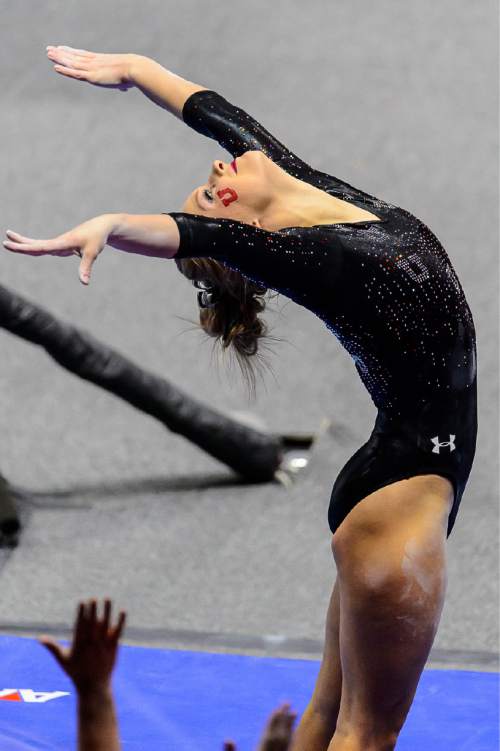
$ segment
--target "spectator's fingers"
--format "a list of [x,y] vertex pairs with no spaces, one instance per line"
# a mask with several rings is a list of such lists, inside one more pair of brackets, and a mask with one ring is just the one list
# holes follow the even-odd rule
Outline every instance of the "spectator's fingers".
[[281,706],[278,711],[278,715],[282,718],[288,720],[292,717],[296,717],[296,713],[293,712],[291,708],[291,703],[287,702],[282,705]]
[[291,712],[284,716],[284,726],[288,732],[291,732],[293,728],[296,718],[297,720],[297,714],[292,712]]
[[87,608],[88,624],[88,635],[90,639],[94,640],[98,635],[99,628],[97,618],[97,600],[93,599],[89,601]]
[[94,625],[96,621],[97,615],[97,600],[93,598],[87,602],[87,617],[89,624]]
[[86,617],[85,604],[84,602],[80,602],[78,606],[77,613],[74,626],[73,637],[73,646],[85,640],[87,633],[87,621]]
[[281,720],[283,711],[282,707],[280,706],[272,712],[269,718],[268,723],[268,730],[274,731],[280,727]]
[[275,728],[278,731],[286,734],[291,733],[296,718],[296,714],[290,713],[288,710],[278,715],[276,719],[276,723]]
[[291,711],[291,705],[288,703],[284,703],[277,708],[271,715],[268,722],[268,729],[272,732],[285,731],[289,732],[293,725],[297,716],[294,712]]
[[110,629],[111,615],[112,604],[110,599],[104,599],[104,610],[103,617],[101,625],[102,635],[107,636]]
[[126,620],[126,611],[120,611],[117,624],[111,631],[111,636],[114,641],[118,642],[122,635]]
[[67,659],[67,654],[65,650],[56,642],[50,638],[45,636],[43,636],[39,639],[39,643],[45,647],[52,655],[56,660],[63,670],[65,670]]

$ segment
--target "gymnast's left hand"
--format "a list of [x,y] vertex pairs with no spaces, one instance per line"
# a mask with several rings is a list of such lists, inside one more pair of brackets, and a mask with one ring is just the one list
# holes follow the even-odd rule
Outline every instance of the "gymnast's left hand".
[[79,269],[79,278],[82,284],[88,286],[93,265],[96,259],[106,245],[114,226],[112,215],[99,215],[52,239],[36,239],[27,237],[10,230],[5,230],[9,240],[3,240],[4,247],[11,252],[22,253],[36,257],[44,255],[50,255],[63,257],[76,255],[81,258]]

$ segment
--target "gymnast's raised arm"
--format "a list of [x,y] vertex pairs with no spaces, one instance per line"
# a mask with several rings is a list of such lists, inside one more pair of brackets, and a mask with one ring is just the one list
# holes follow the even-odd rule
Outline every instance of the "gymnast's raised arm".
[[[203,86],[189,81],[170,71],[151,58],[133,53],[121,54],[96,53],[66,46],[48,46],[46,55],[55,64],[54,70],[61,75],[102,87],[126,90],[136,86],[152,101],[168,111],[200,134],[215,140],[236,158],[247,151],[262,151],[273,161],[279,164],[285,171],[295,174],[297,169],[317,173],[311,167],[293,153],[280,141],[254,118],[242,109],[234,105],[216,92]],[[202,92],[200,97],[192,96]]]

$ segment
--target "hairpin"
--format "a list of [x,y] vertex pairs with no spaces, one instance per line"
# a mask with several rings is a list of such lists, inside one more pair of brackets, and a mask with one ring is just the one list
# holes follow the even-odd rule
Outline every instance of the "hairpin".
[[200,308],[210,308],[215,306],[220,299],[221,294],[220,289],[209,280],[194,280],[192,284],[200,290],[197,296],[198,304]]

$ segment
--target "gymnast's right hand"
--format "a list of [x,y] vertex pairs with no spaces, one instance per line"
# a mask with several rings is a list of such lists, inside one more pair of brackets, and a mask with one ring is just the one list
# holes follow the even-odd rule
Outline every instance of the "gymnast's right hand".
[[47,57],[55,63],[54,70],[58,73],[67,77],[85,81],[98,86],[126,90],[134,85],[129,72],[134,54],[118,54],[98,53],[66,46],[47,46]]
[[112,215],[99,215],[52,239],[36,239],[23,236],[16,232],[9,230],[5,230],[9,239],[3,241],[4,247],[11,252],[22,253],[36,257],[44,255],[65,256],[78,255],[81,259],[79,270],[79,278],[82,284],[88,285],[92,267],[96,259],[106,244],[114,226]]

